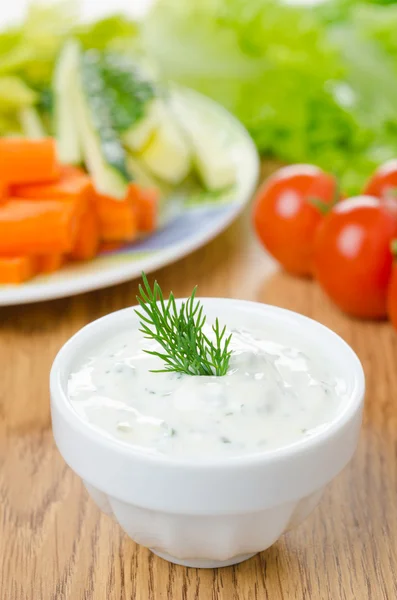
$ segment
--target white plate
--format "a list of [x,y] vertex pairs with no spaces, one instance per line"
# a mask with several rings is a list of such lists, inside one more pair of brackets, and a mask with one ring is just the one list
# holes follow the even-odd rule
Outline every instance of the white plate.
[[185,111],[192,111],[194,118],[201,119],[208,125],[215,135],[221,136],[235,166],[237,177],[237,185],[230,191],[224,193],[215,199],[204,193],[194,200],[188,196],[182,199],[182,206],[178,215],[172,219],[161,229],[149,237],[114,252],[105,253],[90,261],[68,265],[55,274],[37,277],[30,282],[16,286],[0,286],[0,305],[10,305],[28,303],[69,296],[113,285],[138,277],[143,270],[147,273],[180,259],[209,241],[225,229],[243,209],[253,194],[259,174],[259,160],[254,144],[245,129],[234,117],[213,101],[193,91],[180,88],[174,91],[174,100]]

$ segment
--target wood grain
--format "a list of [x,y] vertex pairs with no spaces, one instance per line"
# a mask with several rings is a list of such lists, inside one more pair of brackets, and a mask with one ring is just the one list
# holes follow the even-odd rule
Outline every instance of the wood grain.
[[136,292],[135,282],[69,299],[29,306],[0,309],[0,600],[361,600],[394,600],[397,595],[397,336],[387,323],[364,323],[347,318],[330,305],[316,285],[281,274],[256,243],[246,214],[224,234],[205,248],[176,264],[156,273],[163,287],[185,296],[197,282],[201,295],[245,298],[287,307],[313,317],[331,327],[350,343],[363,361],[368,387],[364,425],[358,452],[351,464],[330,487],[316,512],[301,527],[287,535],[269,550],[238,566],[212,571],[189,569],[168,564],[126,538],[117,525],[99,512],[85,492],[80,481],[66,466],[54,447],[50,426],[48,374],[54,355],[67,338],[89,321],[133,303]]

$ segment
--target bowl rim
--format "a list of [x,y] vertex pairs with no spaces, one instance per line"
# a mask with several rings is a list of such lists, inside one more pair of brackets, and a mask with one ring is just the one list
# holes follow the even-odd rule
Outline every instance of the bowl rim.
[[[220,469],[224,470],[269,464],[279,460],[283,461],[293,456],[311,452],[334,437],[339,431],[348,425],[362,408],[365,392],[365,378],[362,364],[353,349],[337,334],[326,326],[315,320],[301,314],[279,307],[252,301],[226,298],[217,298],[199,297],[204,306],[222,307],[225,303],[238,311],[248,311],[251,315],[255,312],[293,324],[297,327],[306,326],[325,338],[344,354],[344,360],[349,361],[349,369],[352,374],[352,385],[347,404],[327,426],[307,437],[290,444],[271,450],[228,457],[200,457],[188,458],[152,453],[107,435],[84,419],[74,410],[62,381],[67,379],[68,374],[65,370],[73,359],[76,350],[106,324],[106,328],[117,325],[124,317],[137,319],[134,310],[137,306],[128,307],[108,314],[86,325],[78,331],[61,347],[54,360],[50,374],[51,406],[55,405],[62,418],[74,429],[94,444],[98,444],[113,453],[118,453],[128,458],[148,463],[153,466],[176,469],[213,470]],[[186,298],[177,298],[177,304],[183,302]]]

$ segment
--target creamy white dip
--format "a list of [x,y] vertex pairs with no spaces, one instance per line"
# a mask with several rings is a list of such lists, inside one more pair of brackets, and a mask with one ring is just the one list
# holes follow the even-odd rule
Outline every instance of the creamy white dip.
[[242,329],[233,330],[231,349],[233,350],[227,375],[220,377],[191,376],[174,373],[151,373],[153,369],[164,368],[161,360],[145,353],[143,349],[156,349],[156,343],[144,339],[137,329],[130,329],[96,346],[76,364],[68,382],[68,393],[72,406],[83,419],[110,437],[152,453],[158,453],[181,457],[237,456],[246,454],[261,453],[295,443],[325,427],[335,418],[346,398],[346,382],[332,374],[326,359],[316,349],[309,355],[293,345],[289,346],[273,341],[267,335]]

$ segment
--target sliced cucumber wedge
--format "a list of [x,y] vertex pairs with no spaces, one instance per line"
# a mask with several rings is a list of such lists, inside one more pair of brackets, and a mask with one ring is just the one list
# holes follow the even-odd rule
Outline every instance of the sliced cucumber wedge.
[[162,111],[161,110],[161,100],[157,99],[150,102],[147,107],[145,116],[130,127],[122,134],[122,139],[125,146],[133,152],[140,152],[149,143],[160,123]]
[[46,133],[42,121],[38,112],[35,107],[26,107],[21,109],[19,114],[19,118],[24,136],[34,139],[38,139],[42,138],[46,136]]
[[115,128],[122,138],[124,145],[133,152],[141,150],[148,141],[157,126],[159,118],[158,106],[162,102],[158,96],[158,92],[153,81],[147,76],[142,67],[137,65],[128,58],[113,53],[105,52],[102,56],[102,67],[107,86],[112,90],[113,111]]
[[225,140],[214,132],[209,123],[200,118],[182,102],[174,98],[171,107],[174,115],[178,120],[189,140],[192,149],[193,159],[193,166],[203,185],[208,190],[214,192],[231,187],[236,183],[236,168],[227,146]]
[[57,145],[58,158],[62,164],[80,164],[82,160],[82,155],[77,125],[76,113],[76,109],[73,96],[73,86],[75,85],[76,73],[79,67],[80,53],[79,44],[74,40],[70,40],[64,45],[58,58],[54,73],[53,82],[53,128]]
[[157,128],[149,143],[139,155],[142,160],[147,167],[155,176],[164,181],[171,184],[176,185],[182,182],[187,176],[191,169],[192,163],[192,155],[190,146],[184,133],[171,114],[165,111]]
[[136,183],[144,188],[158,188],[160,184],[159,180],[155,178],[147,168],[143,165],[141,160],[134,155],[129,153],[127,158],[127,162],[128,170],[130,174],[133,178]]
[[100,55],[92,50],[81,56],[75,91],[75,95],[77,114],[77,121],[85,164],[92,178],[98,192],[118,198],[123,199],[126,193],[128,184],[132,179],[127,169],[126,154],[114,125],[112,114],[112,103],[109,98],[109,89],[103,76],[101,65]]
[[235,166],[228,155],[226,150],[222,145],[215,142],[212,136],[206,137],[201,133],[193,137],[194,155],[194,163],[198,174],[205,188],[211,191],[216,191],[231,187],[236,183]]

